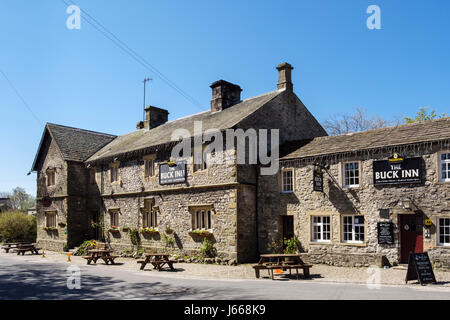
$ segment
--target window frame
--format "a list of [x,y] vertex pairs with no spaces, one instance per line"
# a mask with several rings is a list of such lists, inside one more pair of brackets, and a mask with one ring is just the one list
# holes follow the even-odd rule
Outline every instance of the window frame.
[[202,146],[201,159],[201,163],[199,164],[196,163],[195,160],[198,156],[200,154],[198,153],[193,152],[192,160],[193,168],[193,173],[205,170],[207,170],[209,166],[208,164],[207,157],[207,153],[205,150],[207,146],[208,145],[204,145]]
[[[318,243],[331,243],[332,235],[332,216],[328,215],[311,215],[311,223],[310,221],[311,229],[311,242]],[[320,235],[320,239],[316,239],[315,237],[316,233],[314,230],[314,226],[320,227],[320,231],[318,232]],[[323,227],[325,226],[323,225],[328,225],[328,230],[325,232]],[[324,239],[324,234],[325,234],[328,233],[328,239]],[[324,218],[328,218],[328,223],[323,222]],[[316,222],[313,220],[317,219],[315,218],[320,219],[320,222]]]
[[54,169],[47,169],[46,172],[46,183],[47,187],[54,186],[56,185],[56,170]]
[[[357,188],[361,186],[361,179],[362,175],[361,168],[361,162],[359,161],[344,161],[346,162],[342,162],[341,171],[342,169],[342,186],[345,188]],[[357,169],[357,173],[358,173],[357,177],[349,177],[349,180],[353,178],[354,179],[358,179],[358,184],[347,184],[346,181],[346,175],[347,171],[351,172],[349,171],[351,170],[346,170],[346,165],[348,164],[357,164],[358,168]]]
[[56,228],[57,224],[57,211],[45,211],[45,224],[47,228]]
[[110,177],[110,183],[114,184],[115,183],[119,183],[120,181],[119,169],[120,163],[118,162],[114,162],[109,165]]
[[[342,215],[341,218],[341,240],[340,238],[341,243],[348,244],[364,244],[366,240],[366,219],[364,215]],[[346,231],[345,229],[348,224],[344,221],[349,218],[351,218],[352,223],[351,224],[351,232]],[[358,217],[362,217],[363,219],[363,223],[355,223],[355,218],[357,218]],[[346,234],[350,234],[351,236],[351,240],[345,240]],[[355,240],[357,235],[361,236],[362,233],[363,240]],[[361,228],[361,226],[363,230],[361,234],[361,232],[356,232],[356,228]]]
[[120,221],[120,217],[119,219],[120,213],[120,209],[109,209],[110,219],[110,226],[113,227],[119,227]]
[[[143,157],[144,163],[143,174],[144,172],[144,178],[148,178],[153,177],[156,175],[156,168],[155,170],[156,164],[156,154],[152,154]],[[151,164],[150,166],[148,165]]]
[[142,226],[145,228],[155,228],[159,225],[157,223],[158,221],[157,216],[159,211],[155,209],[153,205],[155,200],[151,199],[145,199],[144,202],[144,206],[142,214]]
[[450,247],[450,241],[448,242],[441,242],[440,237],[441,239],[441,220],[448,220],[446,225],[444,225],[444,228],[447,228],[446,233],[445,231],[444,236],[449,236],[450,238],[450,217],[437,217],[437,230],[436,235],[437,237],[436,242],[438,246],[443,247]]
[[[438,181],[442,183],[446,183],[450,182],[450,151],[441,151],[443,152],[438,152],[438,171],[437,169],[438,175]],[[442,167],[443,164],[446,164],[447,168],[445,171],[447,172],[447,178],[443,178],[442,175],[443,172]],[[448,157],[446,158],[448,159],[442,160],[442,155],[444,155],[444,154]]]
[[213,228],[213,210],[212,206],[209,207],[206,206],[202,207],[194,207],[190,208],[191,214],[191,230],[212,230]]
[[[294,185],[295,175],[294,168],[283,168],[281,171],[281,192],[285,194],[289,194],[294,192]],[[290,185],[291,189],[290,190],[286,190],[285,187],[286,186],[285,183],[284,174],[288,172],[291,174],[291,178]]]

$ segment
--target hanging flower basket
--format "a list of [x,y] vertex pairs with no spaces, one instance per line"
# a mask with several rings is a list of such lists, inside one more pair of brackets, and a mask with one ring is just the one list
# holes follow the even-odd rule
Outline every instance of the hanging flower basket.
[[43,229],[46,231],[57,231],[57,228],[55,227],[44,227]]
[[189,233],[190,236],[195,237],[207,237],[207,238],[212,236],[214,234],[210,231],[208,230],[191,230]]
[[62,222],[61,222],[57,224],[59,225],[59,226],[64,228],[66,225],[66,223]]
[[155,228],[141,228],[140,231],[140,233],[150,235],[154,235],[159,233],[159,230]]
[[166,227],[165,232],[165,233],[169,235],[172,234],[173,234],[174,230],[171,228],[170,227]]
[[123,227],[122,230],[124,232],[129,232],[130,231],[130,227]]
[[120,232],[119,228],[116,226],[112,226],[109,230],[109,232],[113,233],[116,232]]

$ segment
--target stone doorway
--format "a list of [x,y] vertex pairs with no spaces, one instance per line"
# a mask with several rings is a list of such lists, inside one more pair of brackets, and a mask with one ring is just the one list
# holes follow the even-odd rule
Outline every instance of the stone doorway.
[[423,252],[423,213],[417,213],[415,214],[398,214],[399,223],[400,249],[400,263],[408,263],[409,255],[410,252],[417,253]]

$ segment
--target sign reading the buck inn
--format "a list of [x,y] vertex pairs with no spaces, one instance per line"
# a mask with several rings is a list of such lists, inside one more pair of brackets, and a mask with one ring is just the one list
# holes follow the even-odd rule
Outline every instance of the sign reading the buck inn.
[[186,182],[186,164],[187,163],[184,162],[180,163],[169,166],[169,164],[160,164],[159,171],[159,181],[161,185],[171,184],[182,183]]
[[418,183],[422,182],[422,175],[421,158],[410,158],[404,159],[395,155],[398,157],[393,157],[388,160],[382,161],[373,161],[373,173],[374,185],[392,184],[413,183]]

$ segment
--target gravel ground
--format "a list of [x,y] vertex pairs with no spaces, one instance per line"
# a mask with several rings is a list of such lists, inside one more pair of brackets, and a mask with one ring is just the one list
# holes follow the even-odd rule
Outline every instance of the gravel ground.
[[[246,264],[235,266],[228,266],[208,264],[180,263],[174,264],[177,272],[160,272],[153,270],[152,265],[147,265],[145,271],[139,271],[139,265],[134,258],[116,258],[118,264],[110,268],[120,268],[136,272],[151,272],[159,276],[207,279],[255,279],[255,274],[250,264]],[[354,283],[365,283],[374,275],[375,271],[379,272],[380,284],[397,285],[405,285],[406,269],[388,268],[390,269],[378,269],[337,267],[325,265],[314,265],[310,270],[312,278],[310,281],[319,282]],[[67,254],[52,252],[45,252],[45,257],[34,255],[17,256],[18,260],[24,258],[24,262],[32,261],[67,262]],[[439,287],[450,288],[450,272],[434,270]],[[86,264],[86,260],[78,256],[71,256],[71,264]],[[266,271],[261,271],[262,279],[269,279]],[[0,259],[2,255],[16,256],[15,252],[7,254],[1,251]],[[408,283],[417,287],[418,281],[411,281]],[[103,265],[103,261],[99,260],[96,264]],[[94,263],[91,267],[95,268]]]

